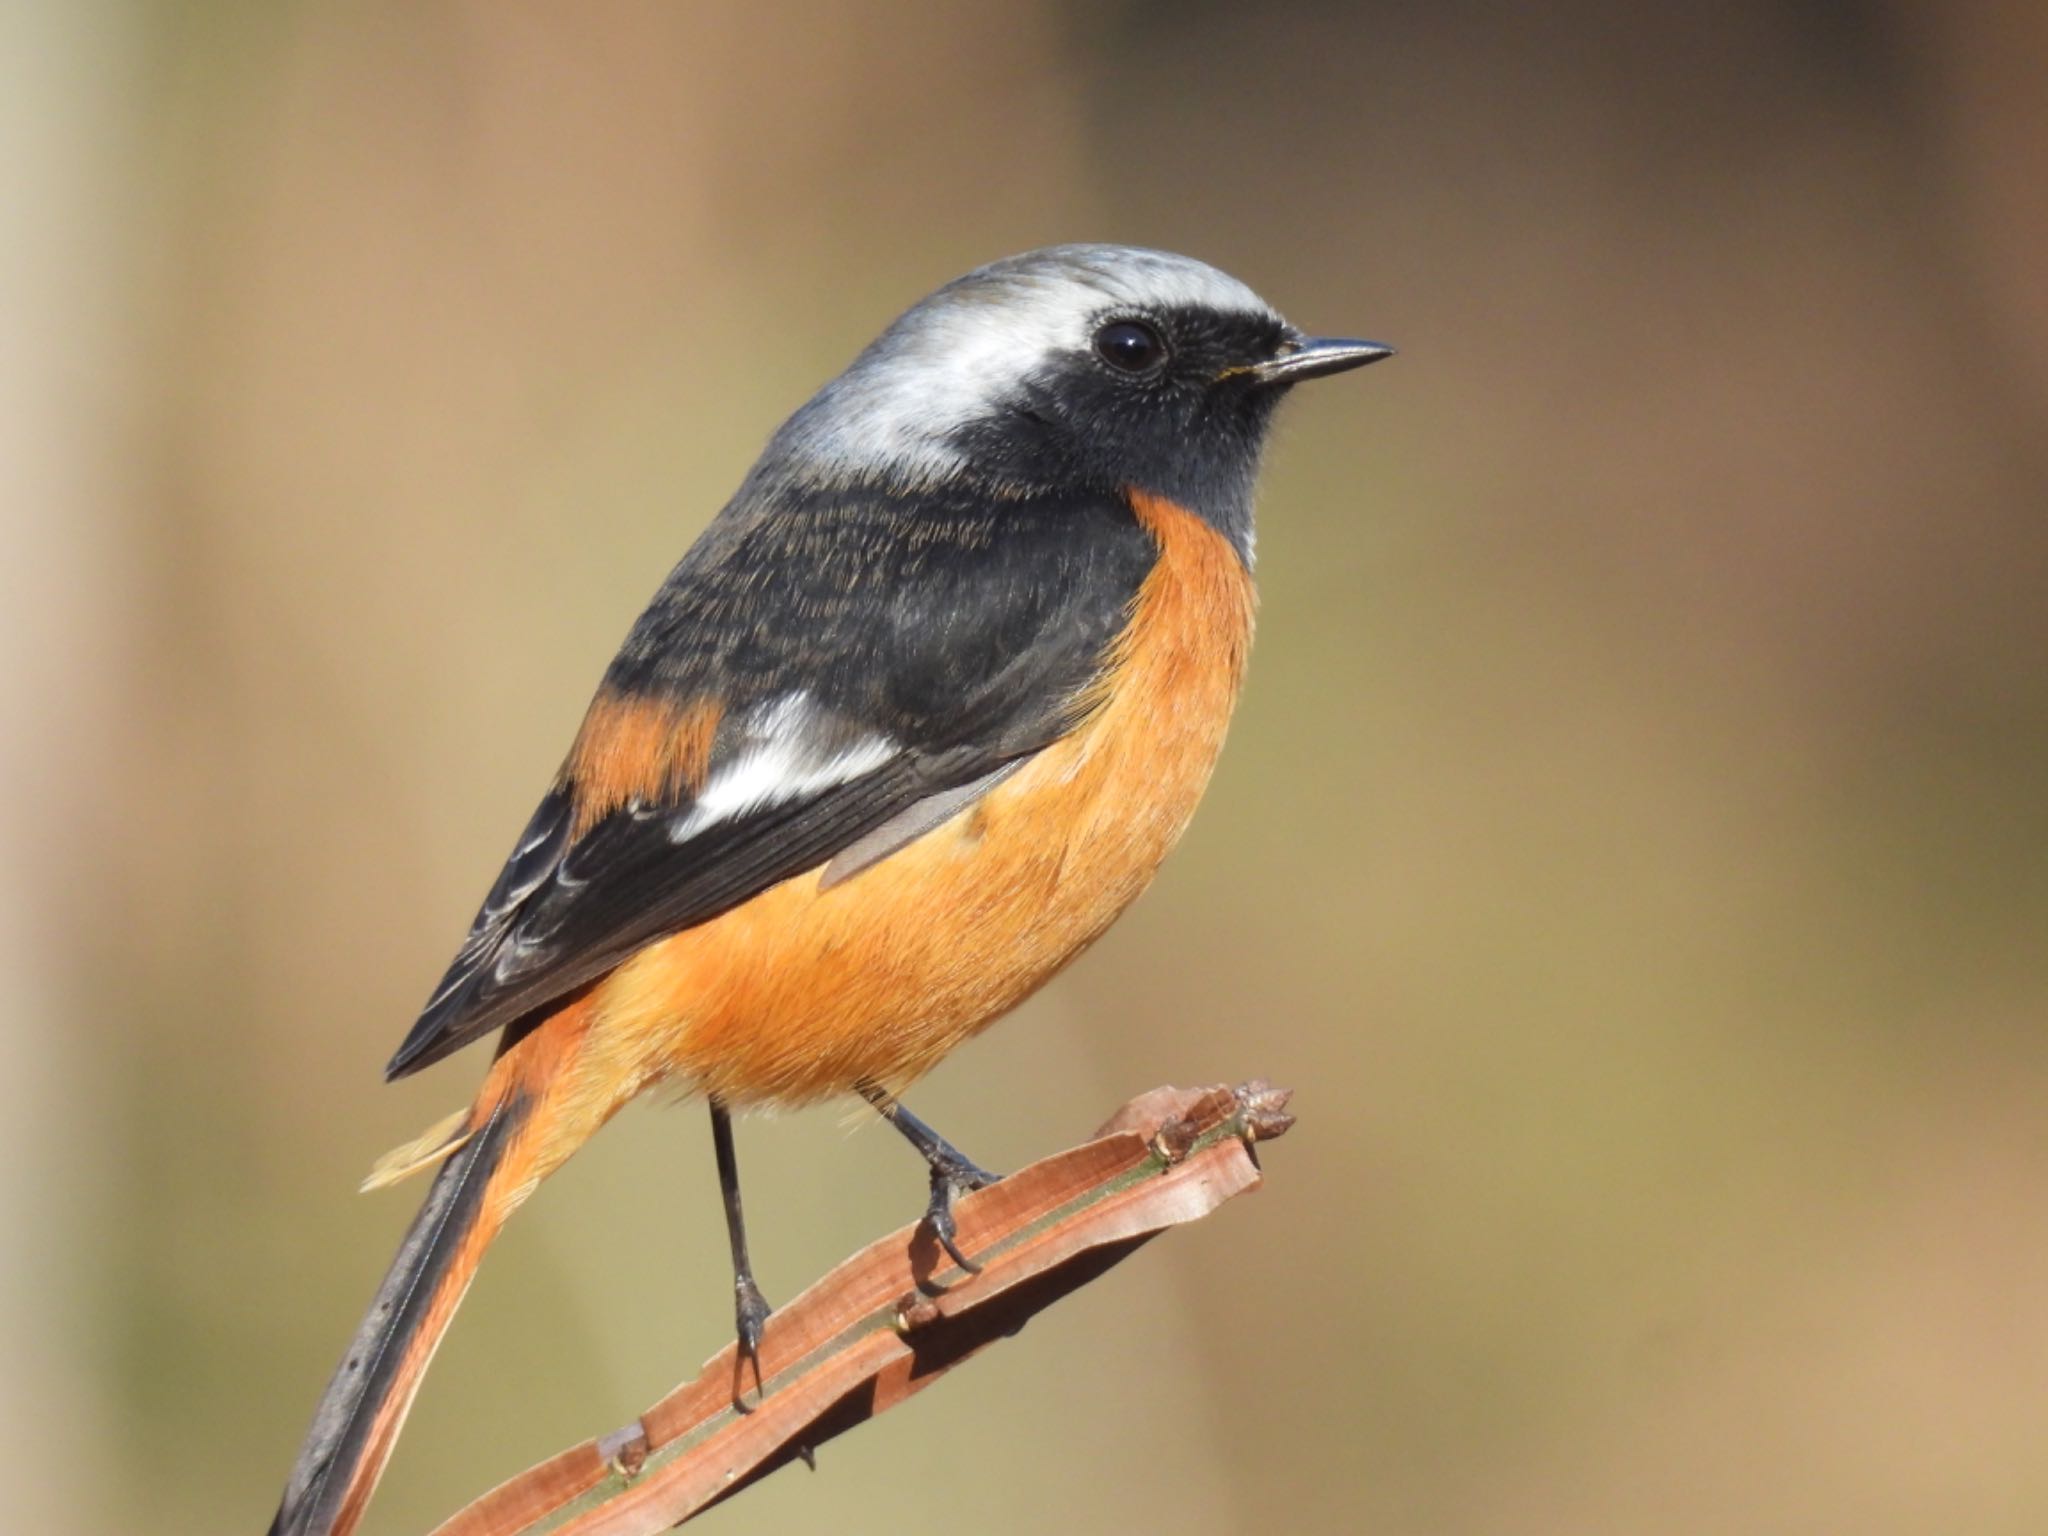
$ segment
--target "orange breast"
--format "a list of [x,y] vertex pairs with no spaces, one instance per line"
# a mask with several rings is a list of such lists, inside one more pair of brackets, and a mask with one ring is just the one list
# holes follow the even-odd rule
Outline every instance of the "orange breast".
[[821,890],[819,870],[787,881],[730,913],[642,950],[598,987],[588,1048],[628,1082],[670,1077],[731,1100],[803,1101],[845,1092],[864,1080],[899,1088],[1042,984],[1095,939],[1146,886],[1190,819],[1220,750],[1246,665],[1255,602],[1249,577],[1229,544],[1196,516],[1163,499],[1138,494],[1133,505],[1161,548],[1101,682],[1095,711],[1077,732],[1043,752],[971,809],[851,879]]

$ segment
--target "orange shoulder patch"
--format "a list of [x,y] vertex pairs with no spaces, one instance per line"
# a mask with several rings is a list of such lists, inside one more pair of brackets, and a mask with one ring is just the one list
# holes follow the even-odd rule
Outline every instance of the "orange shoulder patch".
[[593,702],[563,768],[563,778],[571,787],[574,805],[572,837],[580,837],[606,815],[632,799],[660,803],[701,790],[707,776],[713,742],[724,709],[717,700],[680,701],[624,695],[605,690]]

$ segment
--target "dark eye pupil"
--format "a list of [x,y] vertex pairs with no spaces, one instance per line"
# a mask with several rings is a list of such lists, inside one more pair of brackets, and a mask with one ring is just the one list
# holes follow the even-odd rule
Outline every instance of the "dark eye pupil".
[[1112,366],[1126,372],[1144,372],[1157,364],[1165,356],[1165,346],[1158,334],[1149,326],[1135,321],[1117,321],[1104,326],[1096,333],[1095,344],[1099,355]]

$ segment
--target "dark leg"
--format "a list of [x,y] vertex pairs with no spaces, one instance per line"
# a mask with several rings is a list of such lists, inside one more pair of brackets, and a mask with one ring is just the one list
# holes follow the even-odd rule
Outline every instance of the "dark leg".
[[[745,1231],[734,1142],[729,1112],[722,1101],[713,1096],[709,1101],[715,1152],[732,1253],[738,1347],[737,1367],[743,1362],[751,1362],[758,1391],[764,1390],[758,1347],[771,1309],[759,1289],[752,1274]],[[740,1398],[736,1378],[735,1403]]]
[[981,1266],[968,1259],[956,1244],[957,1231],[951,1209],[953,1196],[996,1183],[1000,1176],[984,1170],[876,1084],[862,1084],[859,1089],[863,1097],[911,1143],[928,1162],[931,1195],[925,1219],[937,1241],[962,1269],[975,1274]]

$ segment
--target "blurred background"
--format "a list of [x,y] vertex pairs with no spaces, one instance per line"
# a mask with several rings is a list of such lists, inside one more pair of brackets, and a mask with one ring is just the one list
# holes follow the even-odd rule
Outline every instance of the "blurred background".
[[[1441,3],[637,4],[7,0],[0,51],[0,949],[0,1505],[10,1530],[260,1530],[311,1408],[424,1187],[357,1197],[371,1158],[468,1099],[480,1055],[386,1088],[378,1077],[556,763],[623,628],[780,419],[904,305],[972,264],[1061,239],[1184,249],[1240,274],[1306,327],[1386,338],[1401,358],[1291,405],[1262,495],[1262,638],[1236,732],[1203,814],[1156,890],[1070,975],[923,1085],[915,1107],[997,1168],[1067,1146],[1139,1089],[1267,1075],[1301,1089],[1266,1192],[1159,1243],[935,1391],[714,1513],[703,1529],[1433,1532],[2037,1532],[2048,1527],[2048,277],[2048,9],[2020,0]],[[366,1528],[413,1533],[539,1456],[625,1421],[726,1340],[731,1292],[702,1110],[631,1109],[512,1224],[442,1351]],[[922,1205],[921,1171],[894,1138],[829,1110],[741,1126],[760,1276],[777,1299]]]

